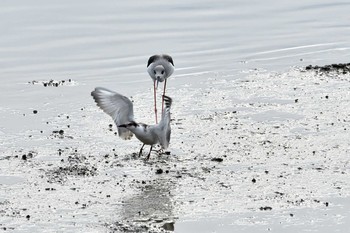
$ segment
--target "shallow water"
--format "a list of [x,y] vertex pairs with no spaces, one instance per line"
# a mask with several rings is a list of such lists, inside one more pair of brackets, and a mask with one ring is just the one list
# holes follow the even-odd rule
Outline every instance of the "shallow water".
[[[347,115],[339,110],[348,108],[349,81],[347,75],[341,80],[320,77],[289,71],[290,67],[313,64],[348,63],[350,55],[350,29],[349,20],[350,2],[340,1],[246,1],[135,1],[34,1],[14,0],[0,2],[0,82],[0,208],[7,216],[0,219],[0,227],[12,227],[19,232],[40,231],[56,223],[58,228],[71,232],[91,230],[121,229],[118,224],[126,219],[153,224],[175,226],[175,232],[229,232],[233,230],[261,232],[287,230],[278,224],[283,221],[293,231],[300,230],[299,221],[309,230],[327,229],[328,225],[339,223],[339,230],[347,228],[346,221],[339,221],[350,217],[343,199],[332,199],[341,196],[349,197],[349,188],[339,170],[348,175],[348,163],[345,155],[349,149],[345,144]],[[109,130],[110,119],[96,108],[90,96],[91,90],[96,86],[104,86],[134,97],[138,105],[134,112],[143,122],[152,122],[152,83],[146,71],[146,63],[149,56],[158,53],[167,53],[173,56],[176,69],[169,81],[169,95],[174,97],[174,126],[171,151],[175,156],[163,160],[157,157],[149,164],[133,158],[131,154],[139,149],[137,141],[125,142],[118,139]],[[295,206],[282,200],[269,199],[269,194],[261,193],[243,182],[276,167],[276,175],[260,182],[287,190],[287,201],[302,197],[309,201],[307,206],[294,210]],[[87,166],[78,169],[88,173],[88,177],[76,177],[70,173],[59,176],[59,167],[70,168],[78,164]],[[280,174],[285,175],[284,164],[289,162],[286,173],[295,178],[285,181],[291,185],[305,185],[295,193],[275,178]],[[303,183],[308,177],[319,178],[314,172],[316,164],[327,169],[324,176],[308,184]],[[324,210],[324,204],[314,204],[312,198],[320,198],[331,202],[337,206]],[[225,165],[213,165],[210,158],[228,154]],[[157,167],[167,168],[170,173],[161,179],[153,173]],[[255,212],[266,202],[274,208],[272,212]],[[56,87],[44,87],[42,83],[52,80],[65,82]],[[24,162],[20,157],[30,153],[35,157]],[[221,135],[222,142],[217,144],[212,132]],[[308,157],[312,151],[319,151],[322,157]],[[289,154],[279,154],[283,147],[294,151]],[[272,159],[268,153],[269,149],[280,156]],[[227,191],[226,187],[239,188],[241,192]],[[297,166],[303,167],[305,174],[296,172]],[[192,129],[200,121],[205,127]],[[233,208],[225,197],[235,200]],[[256,203],[250,192],[260,198]],[[78,160],[77,164],[69,160],[69,156]],[[334,192],[332,185],[343,188]],[[326,94],[330,96],[329,102],[324,103]],[[25,219],[29,213],[33,224]],[[92,175],[95,166],[99,175]],[[290,219],[290,210],[297,216]],[[232,141],[243,143],[231,146]],[[224,131],[231,126],[235,131]],[[63,135],[54,132],[63,129]],[[263,145],[272,143],[271,149]],[[19,195],[19,190],[29,196]],[[327,220],[326,215],[336,216]],[[295,99],[300,99],[296,108]],[[316,226],[313,221],[322,223]]]
[[254,68],[285,69],[290,66],[314,63],[321,64],[347,61],[350,46],[349,37],[348,13],[350,3],[339,1],[333,2],[318,0],[304,2],[286,1],[282,2],[272,1],[216,1],[177,1],[173,2],[155,1],[144,3],[137,1],[105,1],[101,2],[91,1],[31,1],[16,0],[0,2],[1,21],[0,25],[3,35],[0,39],[1,63],[1,75],[5,82],[25,82],[35,79],[61,79],[70,78],[90,84],[98,82],[107,83],[116,85],[120,82],[142,81],[146,79],[145,67],[148,57],[152,54],[165,52],[173,55],[176,66],[176,76],[240,69],[244,67]]

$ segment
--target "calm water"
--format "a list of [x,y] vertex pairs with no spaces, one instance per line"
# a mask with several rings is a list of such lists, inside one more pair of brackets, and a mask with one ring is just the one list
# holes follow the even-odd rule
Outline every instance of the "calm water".
[[180,76],[206,72],[225,71],[246,68],[286,69],[290,66],[314,63],[348,62],[350,43],[350,34],[349,17],[350,1],[324,1],[320,0],[306,1],[214,1],[185,0],[175,1],[81,1],[43,1],[5,0],[0,2],[0,27],[2,34],[0,38],[0,55],[1,81],[10,84],[29,81],[36,79],[60,79],[69,77],[84,83],[142,81],[148,77],[145,71],[146,62],[149,56],[156,53],[169,53],[174,57],[176,68],[176,75]]

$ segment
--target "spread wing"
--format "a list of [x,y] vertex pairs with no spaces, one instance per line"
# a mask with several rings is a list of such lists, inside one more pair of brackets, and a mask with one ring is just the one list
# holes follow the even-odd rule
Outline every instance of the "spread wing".
[[[126,97],[115,92],[101,87],[97,87],[91,93],[97,105],[106,113],[111,116],[117,126],[123,124],[134,121],[133,105],[131,101]],[[121,138],[125,140],[131,139],[133,133],[127,129],[118,127],[118,133]]]
[[172,103],[172,99],[169,97],[164,95],[163,97],[165,102],[165,107],[162,114],[162,118],[158,126],[160,129],[159,142],[163,149],[167,149],[169,145],[170,141],[171,130],[170,123],[170,110]]

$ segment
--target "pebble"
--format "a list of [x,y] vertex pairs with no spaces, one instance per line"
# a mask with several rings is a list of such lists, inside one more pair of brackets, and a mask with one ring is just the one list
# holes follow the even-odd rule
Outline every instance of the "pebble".
[[162,174],[163,173],[163,169],[160,168],[156,170],[156,174]]
[[211,161],[218,162],[223,162],[223,158],[212,158]]

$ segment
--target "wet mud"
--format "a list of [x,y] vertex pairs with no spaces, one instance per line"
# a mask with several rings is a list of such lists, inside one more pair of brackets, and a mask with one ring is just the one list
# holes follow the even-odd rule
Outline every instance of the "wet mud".
[[[0,158],[0,210],[1,214],[0,227],[3,231],[28,232],[56,231],[69,232],[211,232],[216,229],[220,232],[231,232],[235,230],[261,232],[283,229],[299,229],[300,224],[306,229],[319,229],[326,229],[329,224],[342,227],[350,216],[346,211],[338,211],[337,206],[342,206],[338,200],[348,200],[350,193],[348,178],[350,170],[348,138],[350,127],[349,103],[350,79],[347,64],[343,66],[330,65],[330,69],[311,66],[293,69],[284,73],[273,73],[255,69],[242,71],[239,77],[229,73],[211,74],[203,78],[199,86],[187,85],[176,87],[169,86],[169,94],[174,100],[172,112],[172,136],[169,150],[162,153],[152,152],[150,160],[137,156],[142,143],[135,139],[123,142],[117,135],[112,121],[91,102],[73,109],[65,108],[61,116],[53,115],[42,120],[42,124],[16,135],[4,135]],[[147,93],[140,93],[133,96],[135,115],[141,121],[150,123],[154,120],[152,103],[153,97]],[[33,117],[41,117],[39,108]]]

